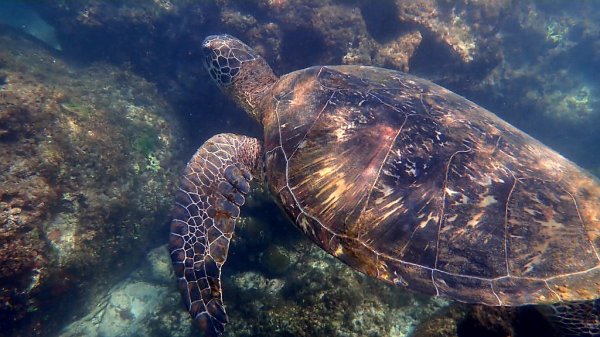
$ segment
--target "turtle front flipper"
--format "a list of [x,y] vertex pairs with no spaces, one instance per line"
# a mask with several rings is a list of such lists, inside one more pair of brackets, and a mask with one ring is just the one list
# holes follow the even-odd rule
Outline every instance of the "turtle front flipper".
[[251,172],[256,172],[261,167],[260,160],[262,151],[260,142],[256,139],[230,134],[219,134],[206,141],[188,163],[181,178],[179,189],[176,194],[176,205],[174,211],[169,242],[169,249],[180,292],[191,316],[207,336],[220,336],[228,320],[222,300],[221,279],[221,268],[226,260],[229,244],[234,231],[235,221],[239,214],[239,208],[245,201],[244,195],[250,191]]

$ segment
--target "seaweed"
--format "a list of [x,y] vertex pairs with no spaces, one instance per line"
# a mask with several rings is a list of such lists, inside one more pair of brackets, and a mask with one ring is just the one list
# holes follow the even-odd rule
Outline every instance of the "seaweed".
[[159,147],[160,143],[158,131],[154,128],[145,126],[140,129],[137,136],[134,140],[133,145],[134,150],[138,153],[147,158]]

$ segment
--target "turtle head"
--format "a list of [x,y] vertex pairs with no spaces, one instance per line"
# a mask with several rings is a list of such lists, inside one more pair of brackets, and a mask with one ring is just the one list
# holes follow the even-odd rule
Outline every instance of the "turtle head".
[[219,86],[222,91],[231,97],[246,110],[249,114],[262,123],[262,114],[259,104],[265,94],[277,79],[271,68],[259,54],[247,45],[238,39],[229,35],[223,34],[221,35],[213,35],[206,37],[203,43],[203,51],[205,59],[205,66],[214,82]]

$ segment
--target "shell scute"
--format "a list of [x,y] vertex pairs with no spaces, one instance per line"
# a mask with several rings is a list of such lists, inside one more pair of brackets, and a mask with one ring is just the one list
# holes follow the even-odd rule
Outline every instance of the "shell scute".
[[[598,252],[600,240],[600,186],[597,180],[563,157],[481,107],[428,81],[390,70],[356,66],[312,67],[288,74],[275,84],[264,118],[267,173],[273,192],[301,229],[324,249],[356,269],[389,282],[424,292],[449,296],[463,301],[499,305],[552,302],[562,298],[586,300],[599,297],[600,259]],[[559,281],[567,292],[561,296],[554,285]]]

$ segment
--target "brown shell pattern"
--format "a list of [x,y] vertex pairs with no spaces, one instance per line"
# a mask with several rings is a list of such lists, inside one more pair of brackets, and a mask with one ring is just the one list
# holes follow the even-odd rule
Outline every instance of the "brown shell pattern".
[[299,227],[320,246],[354,268],[380,279],[426,293],[448,296],[462,301],[498,305],[514,305],[600,298],[600,186],[597,180],[560,155],[483,108],[431,82],[403,73],[371,67],[337,66],[309,68],[286,75],[276,84],[264,109],[265,143],[267,174],[272,191]]

